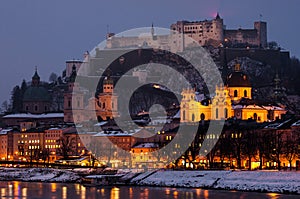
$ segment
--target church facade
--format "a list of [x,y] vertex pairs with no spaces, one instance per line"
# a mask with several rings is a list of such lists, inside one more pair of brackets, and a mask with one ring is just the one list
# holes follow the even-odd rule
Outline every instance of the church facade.
[[182,96],[182,100],[180,106],[180,117],[182,122],[196,122],[202,120],[225,120],[230,118],[234,118],[244,120],[252,119],[258,122],[262,122],[271,121],[276,119],[280,119],[282,115],[287,112],[284,108],[277,105],[263,104],[252,99],[252,88],[250,82],[249,77],[240,70],[240,65],[237,64],[233,73],[228,76],[225,85],[220,86],[216,86],[215,96],[209,100],[205,100],[193,89],[184,89],[181,94]]

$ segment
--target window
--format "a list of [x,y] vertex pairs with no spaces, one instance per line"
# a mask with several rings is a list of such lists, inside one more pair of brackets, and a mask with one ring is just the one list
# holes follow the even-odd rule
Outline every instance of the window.
[[185,120],[185,111],[183,111],[183,120]]
[[257,120],[257,113],[254,113],[253,118],[254,116],[254,120]]
[[196,115],[192,114],[192,121],[195,121],[195,116]]
[[247,97],[247,90],[244,90],[244,97]]
[[102,108],[105,109],[105,103],[104,101]]
[[236,90],[234,90],[234,97],[238,97],[238,91]]
[[71,102],[72,101],[68,100],[68,105],[69,109],[71,106]]
[[228,109],[226,107],[224,110],[224,115],[226,119],[228,116]]
[[216,108],[216,119],[218,119],[218,108]]
[[202,113],[201,112],[200,119],[203,120],[205,119],[205,115]]
[[35,111],[39,110],[38,109],[37,105],[35,105]]

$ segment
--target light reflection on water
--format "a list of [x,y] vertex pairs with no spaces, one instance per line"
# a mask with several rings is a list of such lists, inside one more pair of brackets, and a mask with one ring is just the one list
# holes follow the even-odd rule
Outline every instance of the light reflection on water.
[[115,187],[86,187],[80,184],[47,183],[35,183],[19,182],[13,181],[15,182],[0,182],[0,191],[1,199],[33,199],[31,198],[40,199],[95,199],[99,198],[104,199],[199,199],[197,198],[206,199],[213,199],[217,198],[224,199],[228,198],[233,199],[255,198],[274,199],[280,199],[285,198],[292,199],[300,198],[299,195],[282,195],[274,193],[263,193],[243,192],[233,191],[211,190],[200,189],[172,188],[146,187],[131,187],[127,186]]

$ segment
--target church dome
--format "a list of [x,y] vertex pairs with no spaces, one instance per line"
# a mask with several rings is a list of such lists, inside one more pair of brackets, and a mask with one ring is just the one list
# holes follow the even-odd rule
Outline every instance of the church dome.
[[37,66],[34,74],[32,78],[31,86],[27,88],[25,92],[24,91],[23,101],[26,102],[47,102],[51,101],[51,98],[49,93],[46,88],[40,85],[40,78],[37,72]]
[[248,76],[244,73],[240,71],[240,66],[238,63],[235,67],[235,71],[228,76],[227,78],[226,85],[229,87],[251,87],[251,84]]
[[40,101],[47,102],[51,101],[51,98],[47,89],[41,86],[29,86],[31,87],[27,88],[25,92],[23,97],[23,101],[25,102],[36,101],[34,102]]

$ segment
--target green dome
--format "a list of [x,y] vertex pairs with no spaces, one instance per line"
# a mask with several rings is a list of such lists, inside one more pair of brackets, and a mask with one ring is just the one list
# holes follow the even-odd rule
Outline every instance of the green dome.
[[23,101],[51,101],[51,98],[48,92],[44,87],[40,86],[29,86],[31,87],[27,88],[25,92],[23,97]]

